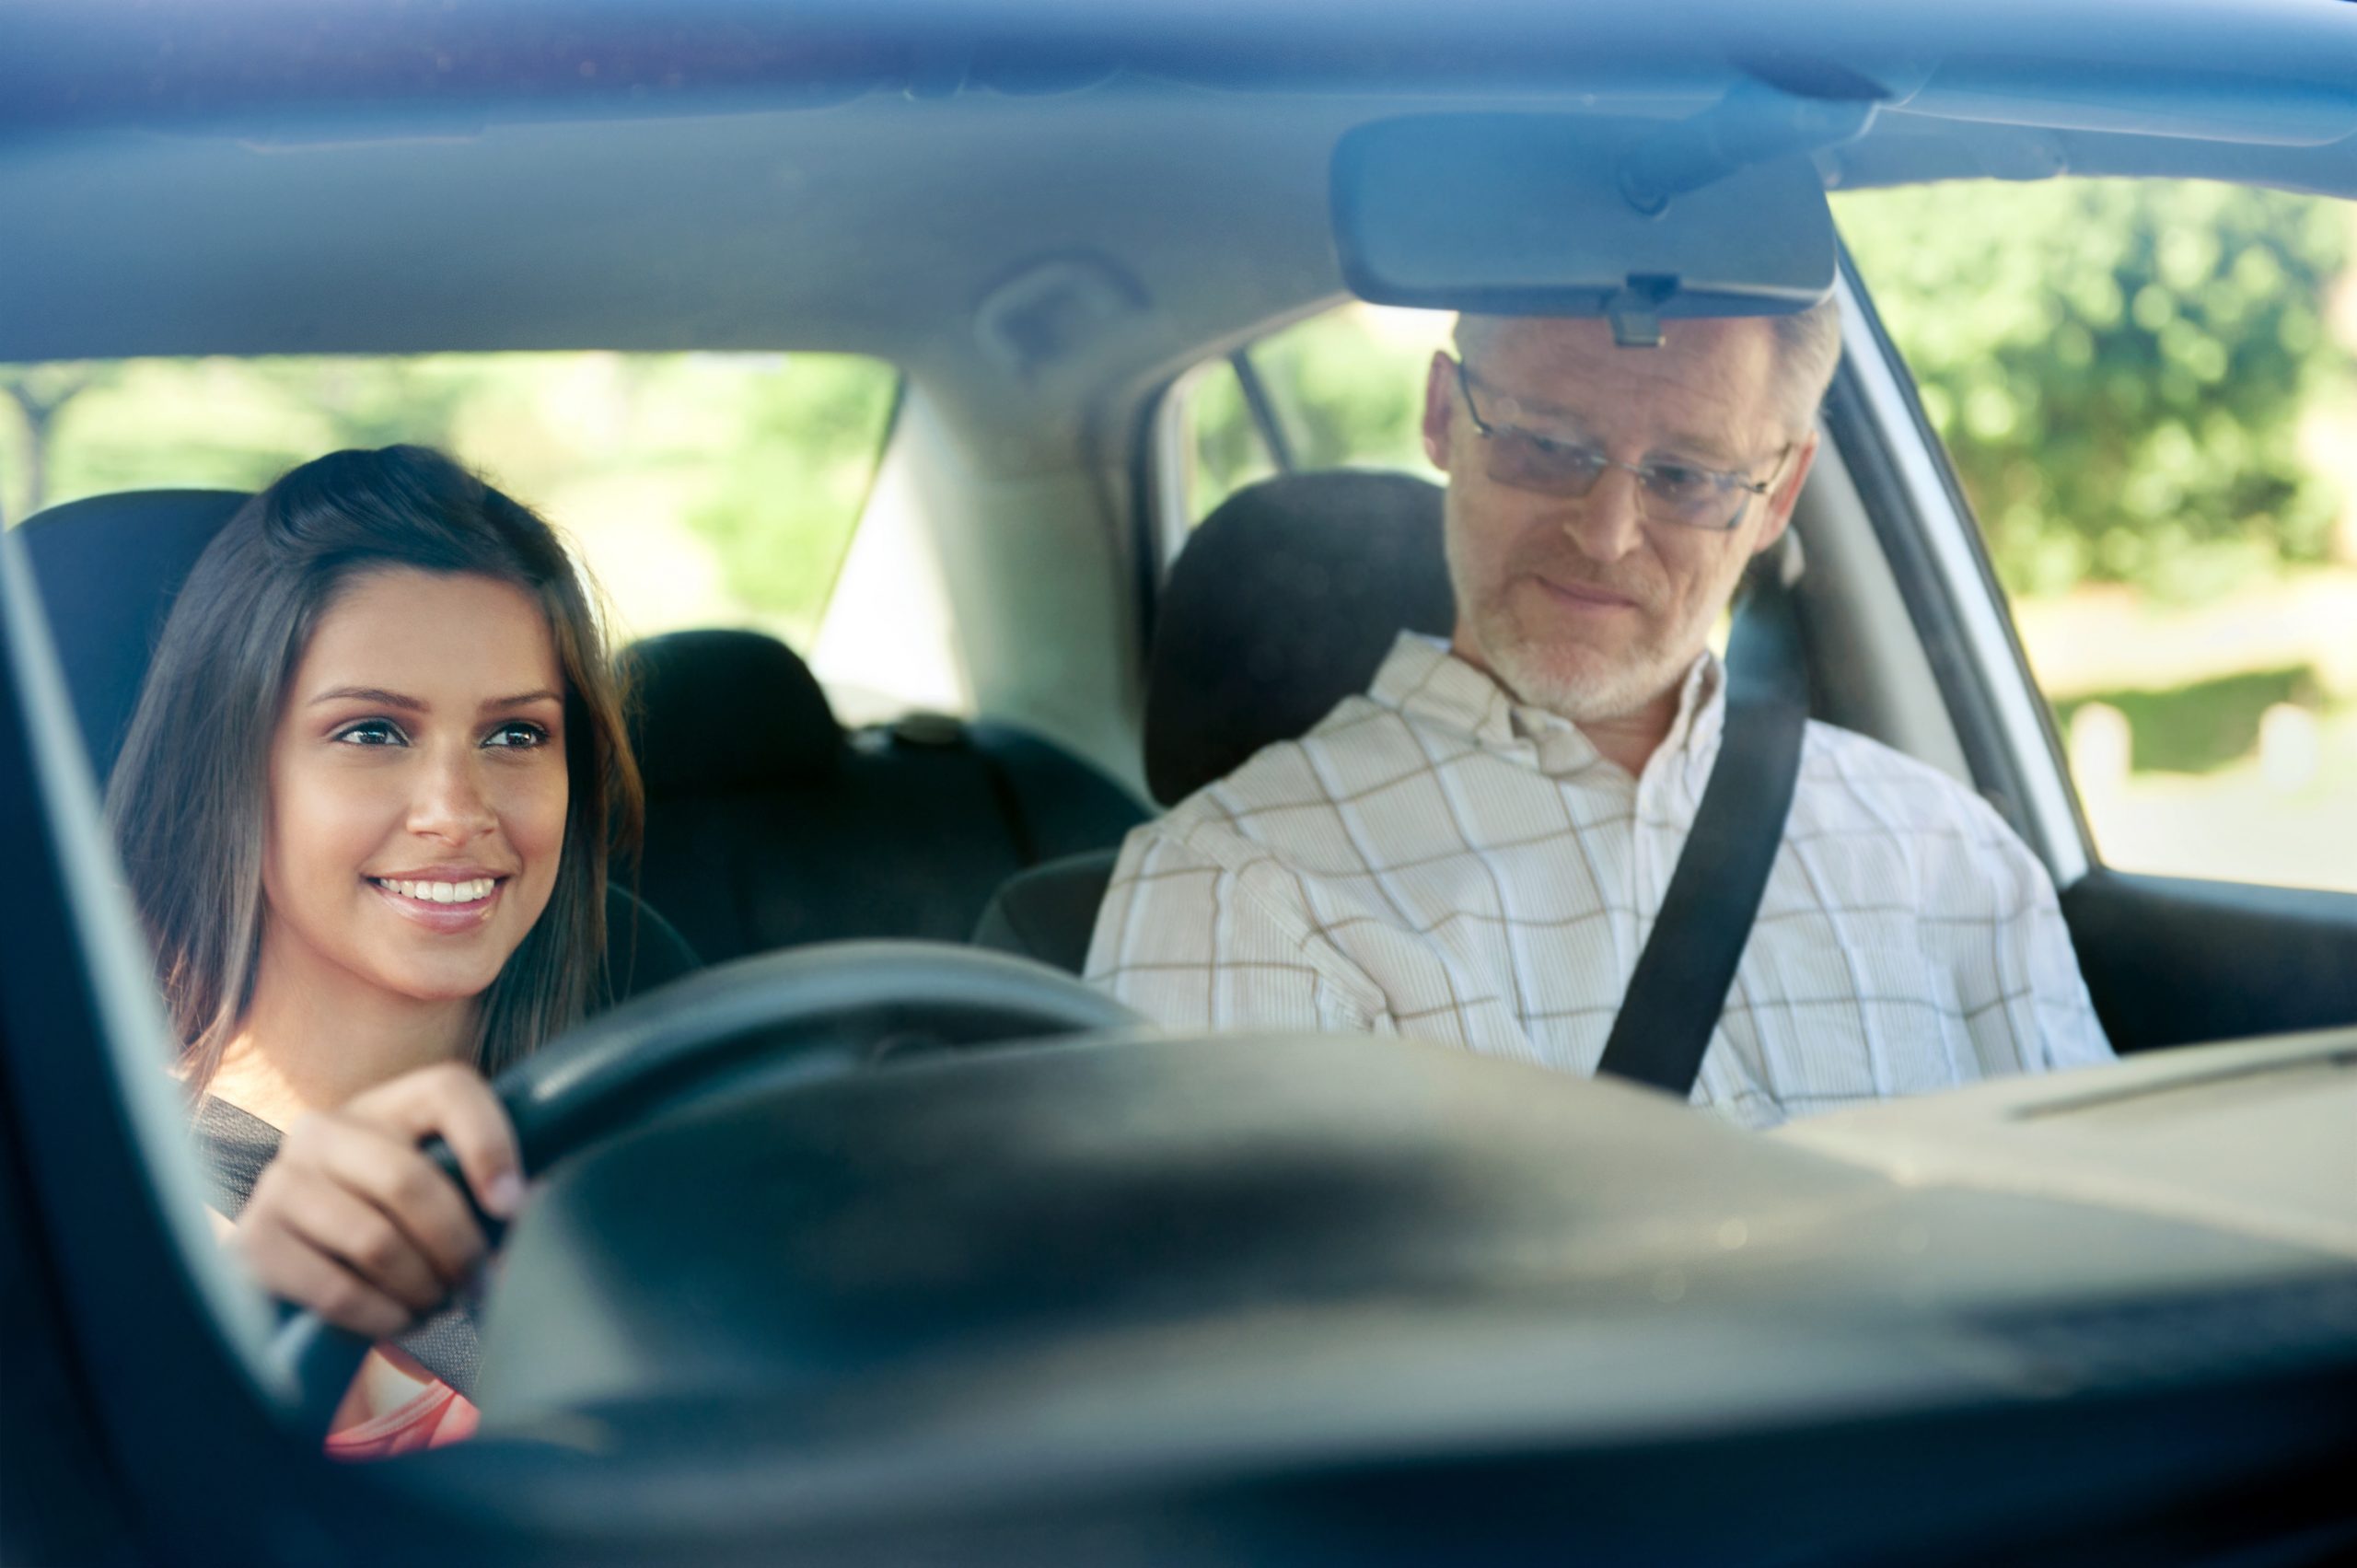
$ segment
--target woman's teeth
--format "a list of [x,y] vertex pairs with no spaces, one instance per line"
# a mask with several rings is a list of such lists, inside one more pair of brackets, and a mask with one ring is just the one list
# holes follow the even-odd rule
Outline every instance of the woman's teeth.
[[462,882],[399,880],[372,878],[377,885],[402,896],[424,901],[445,904],[473,902],[488,897],[497,884],[495,878],[479,878]]

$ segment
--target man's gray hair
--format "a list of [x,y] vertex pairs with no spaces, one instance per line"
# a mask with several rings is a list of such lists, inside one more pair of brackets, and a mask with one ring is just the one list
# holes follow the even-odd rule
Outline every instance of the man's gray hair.
[[[1836,297],[1830,295],[1801,312],[1767,318],[1775,343],[1778,376],[1782,385],[1785,415],[1794,433],[1805,434],[1811,426],[1838,365],[1841,347],[1840,313]],[[1460,358],[1469,358],[1485,349],[1514,318],[1465,314],[1458,317],[1453,337]]]
[[1776,343],[1779,375],[1788,399],[1787,409],[1793,431],[1803,434],[1811,427],[1838,366],[1841,349],[1841,324],[1836,296],[1831,294],[1801,312],[1769,318]]

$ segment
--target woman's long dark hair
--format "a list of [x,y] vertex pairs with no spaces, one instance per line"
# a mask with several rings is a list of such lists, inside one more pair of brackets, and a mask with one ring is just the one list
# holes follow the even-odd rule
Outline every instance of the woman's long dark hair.
[[635,844],[643,801],[603,631],[586,580],[546,521],[438,452],[412,446],[337,452],[293,470],[239,509],[198,560],[168,620],[108,794],[108,811],[137,908],[157,953],[157,972],[192,1092],[208,1083],[251,999],[265,919],[261,868],[268,807],[268,752],[293,676],[323,614],[355,577],[388,567],[487,576],[517,587],[542,607],[563,678],[569,816],[550,902],[482,999],[476,1063],[494,1074],[578,1018],[602,993],[608,849]]

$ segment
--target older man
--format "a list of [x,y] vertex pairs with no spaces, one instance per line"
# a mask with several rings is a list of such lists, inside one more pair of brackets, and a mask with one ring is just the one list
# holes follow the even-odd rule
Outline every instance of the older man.
[[[1620,348],[1602,321],[1467,318],[1428,372],[1422,436],[1430,459],[1449,475],[1445,539],[1458,614],[1450,643],[1403,634],[1371,682],[1298,740],[1272,746],[1129,838],[1100,912],[1086,968],[1090,979],[1173,1028],[1398,1031],[1579,1074],[1594,1072],[1718,755],[1726,682],[1705,641],[1751,559],[1781,538],[1817,448],[1813,420],[1840,350],[1830,303],[1794,318],[1672,321],[1660,347]],[[2108,1060],[2048,875],[1988,806],[1942,773],[1851,732],[1810,724],[1790,816],[1693,1098],[1746,1125],[2001,1074]]]

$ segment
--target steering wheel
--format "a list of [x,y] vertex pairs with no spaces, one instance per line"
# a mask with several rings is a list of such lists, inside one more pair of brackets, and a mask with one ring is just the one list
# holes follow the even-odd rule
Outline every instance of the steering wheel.
[[[1135,1012],[1065,975],[1021,958],[945,944],[869,941],[822,944],[728,962],[673,982],[583,1023],[503,1074],[491,1086],[514,1124],[526,1177],[537,1176],[575,1153],[692,1099],[716,1098],[754,1086],[830,1079],[921,1051],[980,1047],[1079,1033],[1129,1030],[1145,1023]],[[331,1325],[315,1311],[282,1304],[284,1318],[269,1348],[273,1370],[296,1390],[303,1429],[323,1438],[371,1343],[365,1337]],[[475,1205],[447,1146],[433,1138],[424,1147]],[[495,1248],[505,1227],[477,1207],[474,1215]]]

